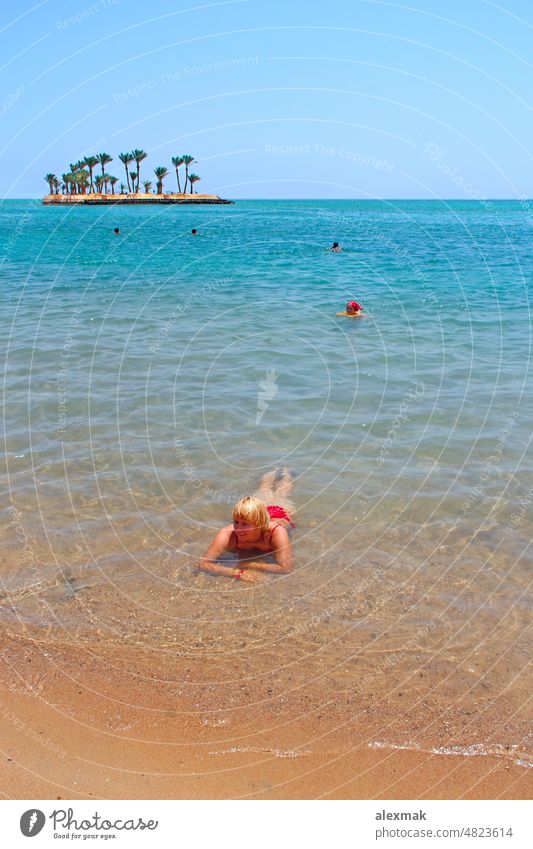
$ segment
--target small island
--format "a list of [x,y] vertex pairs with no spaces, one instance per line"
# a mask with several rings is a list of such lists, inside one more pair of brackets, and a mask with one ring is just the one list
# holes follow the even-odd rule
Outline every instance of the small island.
[[[91,155],[70,164],[70,170],[62,174],[60,179],[51,172],[44,177],[51,191],[42,200],[43,204],[56,205],[155,204],[229,204],[234,202],[214,194],[194,193],[194,186],[201,178],[196,174],[189,172],[189,166],[196,160],[189,154],[172,157],[172,163],[175,169],[177,184],[177,192],[163,192],[163,182],[170,172],[165,166],[159,166],[154,169],[156,180],[156,191],[152,190],[152,180],[142,180],[143,191],[139,191],[141,183],[140,176],[141,164],[147,157],[145,150],[136,150],[118,155],[125,169],[126,183],[120,181],[119,190],[114,191],[119,178],[106,172],[106,167],[114,158],[106,153]],[[101,173],[93,174],[93,169],[101,167]],[[180,176],[185,177],[182,189]],[[184,165],[184,175],[179,170]]]

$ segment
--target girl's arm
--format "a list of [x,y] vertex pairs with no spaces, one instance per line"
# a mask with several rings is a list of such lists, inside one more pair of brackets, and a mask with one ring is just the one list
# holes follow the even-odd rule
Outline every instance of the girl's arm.
[[198,562],[198,569],[202,571],[217,575],[222,575],[230,577],[235,577],[238,570],[234,567],[230,567],[224,566],[215,562],[225,549],[229,546],[232,530],[231,526],[227,526],[219,531],[216,535],[205,554]]
[[198,569],[211,574],[235,578],[247,582],[256,582],[264,580],[262,576],[256,573],[250,572],[243,568],[226,566],[216,563],[216,560],[229,545],[232,532],[232,526],[227,526],[218,532],[208,549],[206,553],[198,562]]
[[274,531],[272,537],[273,549],[273,553],[276,563],[274,564],[262,561],[256,561],[246,562],[246,568],[262,572],[267,572],[275,574],[281,574],[291,572],[293,568],[292,551],[288,533],[285,527],[279,525]]

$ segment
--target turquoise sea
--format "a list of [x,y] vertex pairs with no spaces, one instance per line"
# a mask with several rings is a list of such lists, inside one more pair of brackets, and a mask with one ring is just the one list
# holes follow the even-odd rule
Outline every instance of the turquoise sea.
[[[11,631],[42,633],[49,640],[114,644],[161,656],[177,651],[212,658],[226,641],[246,647],[248,665],[278,675],[285,656],[298,659],[294,675],[303,683],[325,680],[330,691],[343,692],[357,676],[359,692],[393,701],[399,688],[456,717],[455,745],[482,745],[490,752],[506,745],[526,764],[525,723],[533,518],[531,307],[533,276],[533,202],[319,201],[238,201],[232,206],[61,208],[23,200],[0,205],[0,323],[4,365],[2,505],[1,620]],[[197,574],[193,566],[218,527],[230,521],[233,501],[256,488],[263,473],[284,466],[293,474],[297,525],[292,538],[298,568],[291,575],[250,586]],[[404,739],[383,734],[379,744],[443,746],[438,723]],[[355,321],[334,316],[352,297],[363,304],[367,315]],[[335,239],[344,247],[339,255],[327,250]]]

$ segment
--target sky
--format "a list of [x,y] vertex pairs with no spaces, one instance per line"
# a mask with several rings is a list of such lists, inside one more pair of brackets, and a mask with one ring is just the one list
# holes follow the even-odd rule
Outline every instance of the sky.
[[121,179],[125,173],[117,154],[139,147],[147,152],[140,179],[153,178],[153,169],[162,164],[170,169],[164,189],[177,190],[171,157],[186,153],[195,157],[194,170],[201,178],[195,189],[233,198],[510,198],[533,197],[533,3],[529,0],[447,0],[387,0],[227,0],[218,3],[199,0],[16,0],[0,9],[1,76],[0,109],[0,193],[3,198],[38,197],[47,192],[44,174],[69,171],[69,164],[91,153],[107,152],[114,157],[107,170]]

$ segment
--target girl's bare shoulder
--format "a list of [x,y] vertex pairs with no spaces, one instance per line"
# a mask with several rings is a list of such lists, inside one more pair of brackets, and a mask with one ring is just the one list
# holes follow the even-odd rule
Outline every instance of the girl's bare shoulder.
[[218,531],[216,535],[216,540],[219,542],[229,542],[230,539],[233,532],[233,525],[232,524],[225,526]]
[[269,530],[272,539],[279,541],[289,540],[289,537],[286,524],[277,522],[279,523],[271,523]]

